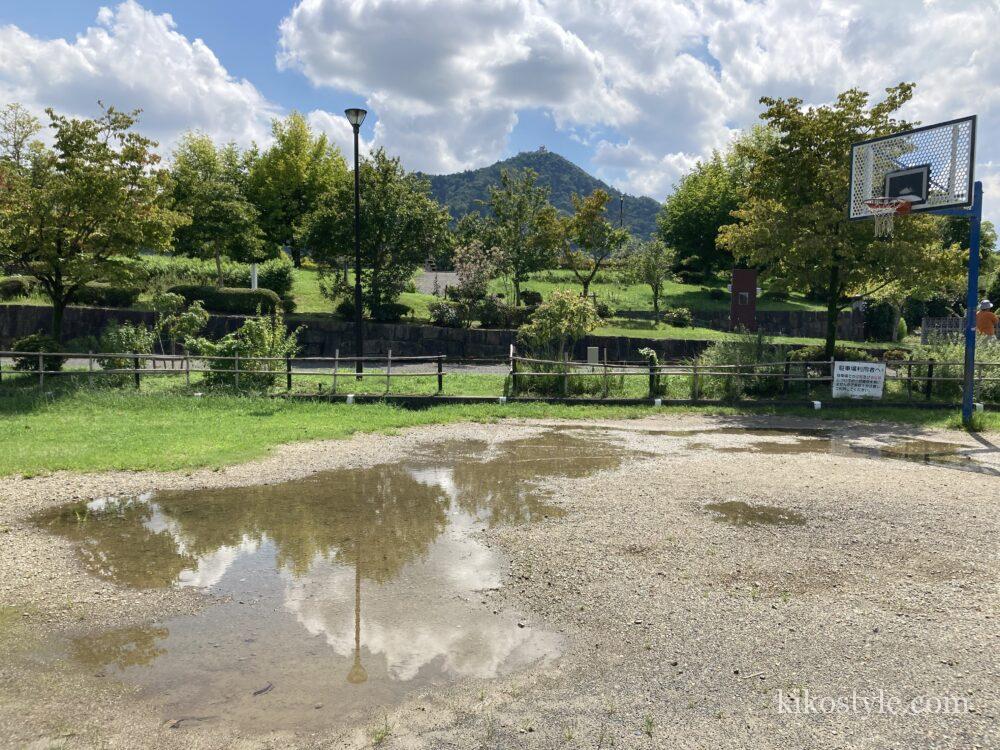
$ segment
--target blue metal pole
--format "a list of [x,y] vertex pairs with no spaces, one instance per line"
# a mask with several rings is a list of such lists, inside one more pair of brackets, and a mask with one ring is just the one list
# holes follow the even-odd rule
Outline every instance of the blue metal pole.
[[976,329],[976,316],[979,300],[980,233],[982,213],[982,183],[977,181],[974,186],[973,203],[970,215],[970,239],[968,273],[967,314],[965,344],[964,377],[962,412],[963,425],[967,428],[971,428],[974,402],[974,388]]

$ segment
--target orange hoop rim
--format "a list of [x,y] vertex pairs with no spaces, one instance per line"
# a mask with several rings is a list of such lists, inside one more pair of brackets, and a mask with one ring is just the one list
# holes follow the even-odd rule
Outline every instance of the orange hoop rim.
[[865,205],[869,208],[870,212],[875,215],[893,214],[900,215],[905,215],[910,213],[912,209],[912,201],[902,198],[892,198],[883,196],[881,197],[875,197],[864,201]]

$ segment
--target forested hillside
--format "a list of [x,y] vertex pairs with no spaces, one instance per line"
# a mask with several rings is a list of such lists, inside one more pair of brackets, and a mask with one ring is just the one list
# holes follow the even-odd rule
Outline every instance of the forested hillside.
[[[498,183],[501,169],[519,170],[529,168],[538,173],[539,183],[551,188],[551,203],[562,212],[571,212],[571,194],[587,195],[600,187],[613,196],[608,208],[610,218],[617,223],[621,193],[558,154],[543,150],[533,152],[523,152],[513,157],[484,168],[446,175],[428,175],[435,198],[448,206],[452,216],[458,218],[470,212],[481,212],[482,208],[476,201],[487,199],[489,186]],[[656,230],[655,217],[661,205],[651,198],[626,195],[624,206],[624,223],[636,236],[650,237]]]

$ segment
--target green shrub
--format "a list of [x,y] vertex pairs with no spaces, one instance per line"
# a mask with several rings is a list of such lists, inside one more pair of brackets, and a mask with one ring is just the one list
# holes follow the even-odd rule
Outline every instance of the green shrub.
[[[788,355],[789,360],[800,362],[824,362],[829,360],[826,356],[824,345],[813,345],[792,350]],[[872,362],[877,361],[863,349],[841,345],[836,345],[834,351],[834,359],[838,361],[849,361]]]
[[[934,378],[948,378],[951,380],[934,382],[932,392],[935,399],[958,401],[962,395],[962,380],[964,372],[964,338],[960,336],[943,337],[931,344],[913,348],[913,359],[920,362],[935,361],[933,373]],[[976,363],[993,363],[1000,362],[1000,341],[993,337],[977,336],[976,351]],[[984,402],[1000,403],[1000,381],[984,379],[976,384],[976,399]],[[981,368],[982,378],[1000,378],[1000,367]],[[914,377],[928,377],[928,367],[924,365],[914,365],[913,370]]]
[[334,313],[339,317],[345,320],[352,321],[355,319],[355,307],[353,299],[343,299],[335,306]]
[[432,325],[453,328],[460,328],[467,326],[467,318],[465,307],[462,303],[451,300],[437,299],[428,303],[428,309]]
[[9,276],[11,277],[0,278],[0,301],[5,301],[30,296],[37,285],[37,280],[29,276]]
[[899,348],[892,348],[884,351],[881,357],[882,361],[903,361],[909,359],[911,355],[910,350]]
[[293,296],[289,295],[281,296],[281,307],[283,312],[287,314],[294,313],[297,308],[297,304]]
[[690,309],[685,307],[668,307],[663,310],[662,319],[665,324],[676,327],[684,328],[693,326],[693,315]]
[[[103,332],[99,341],[99,351],[103,353],[118,354],[134,353],[139,354],[149,354],[153,352],[156,337],[155,333],[141,324],[126,323],[120,325],[113,321]],[[103,370],[142,369],[146,367],[148,360],[131,358],[101,357],[96,360]],[[130,374],[115,374],[104,377],[104,382],[110,385],[122,386],[129,382]]]
[[[743,332],[734,338],[714,343],[695,359],[699,369],[733,374],[700,376],[699,383],[701,394],[710,398],[734,400],[747,395],[764,396],[779,393],[782,387],[782,379],[774,375],[783,374],[786,348],[775,344],[761,333]],[[764,365],[759,367],[751,367],[751,365]]]
[[396,323],[411,312],[411,308],[404,304],[397,302],[390,302],[381,305],[372,311],[372,317],[376,322],[389,323]]
[[731,295],[727,290],[714,287],[702,287],[701,291],[713,300],[722,300],[729,299]]
[[281,299],[273,290],[260,288],[256,290],[246,288],[221,288],[205,285],[196,286],[180,285],[169,288],[168,292],[180,295],[189,304],[200,300],[207,310],[222,313],[252,315],[260,311],[270,314],[281,310]]
[[74,304],[101,307],[127,308],[135,304],[143,290],[139,287],[119,286],[95,282],[85,285],[74,294]]
[[[215,262],[210,260],[163,256],[144,256],[136,260],[136,274],[146,279],[150,286],[161,289],[179,285],[194,286],[215,286],[218,278]],[[293,288],[294,268],[290,260],[283,256],[258,264],[258,287],[271,290],[280,296],[289,294]],[[249,265],[224,259],[222,266],[224,288],[250,288],[251,270]]]
[[197,335],[209,322],[209,315],[204,309],[200,301],[195,301],[185,309],[185,301],[182,296],[168,292],[164,292],[153,296],[152,305],[157,314],[154,331],[159,340],[161,351],[167,352],[166,344],[168,341],[170,354],[175,354],[177,345]]
[[476,314],[482,328],[493,329],[511,329],[516,328],[526,323],[537,308],[535,306],[517,307],[508,304],[502,299],[494,294],[481,299],[477,305]]
[[907,324],[905,319],[901,316],[897,324],[896,331],[896,341],[902,341],[908,334],[908,329]]
[[[191,340],[187,346],[194,355],[218,357],[239,357],[240,373],[237,380],[236,359],[210,360],[205,363],[210,371],[205,374],[205,381],[210,386],[237,386],[242,389],[265,390],[273,386],[279,374],[285,370],[284,357],[295,355],[298,351],[297,336],[300,329],[290,332],[286,329],[282,315],[279,311],[273,316],[259,315],[247,319],[239,329],[216,341],[200,338]],[[251,373],[244,370],[260,371]]]
[[[40,332],[12,341],[12,350],[18,352],[57,352],[62,351],[59,341],[50,336]],[[14,358],[14,369],[21,371],[38,371],[38,356],[28,356]],[[61,370],[66,358],[55,356],[44,356],[43,361],[43,366],[46,371],[56,371]]]
[[525,290],[521,292],[520,299],[522,304],[526,306],[536,306],[542,303],[542,296],[541,292],[530,290]]

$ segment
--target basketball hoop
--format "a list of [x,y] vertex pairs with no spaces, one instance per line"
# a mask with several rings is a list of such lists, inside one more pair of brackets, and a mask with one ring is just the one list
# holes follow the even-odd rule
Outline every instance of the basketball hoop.
[[899,215],[909,214],[912,208],[912,202],[905,198],[891,198],[882,196],[873,198],[863,201],[874,220],[874,235],[878,238],[891,238],[893,234],[894,216]]

